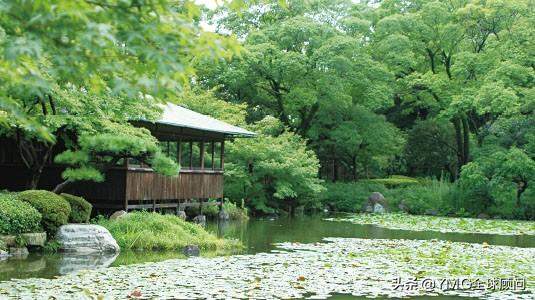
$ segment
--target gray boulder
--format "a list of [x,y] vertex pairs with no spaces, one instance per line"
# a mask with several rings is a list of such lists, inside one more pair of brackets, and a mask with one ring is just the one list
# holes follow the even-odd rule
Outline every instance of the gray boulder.
[[10,246],[9,251],[10,256],[18,258],[26,258],[29,254],[27,247],[11,247]]
[[116,220],[121,218],[127,215],[127,212],[123,210],[119,210],[121,211],[117,211],[112,214],[109,219],[112,220]]
[[117,243],[106,228],[98,225],[78,224],[67,224],[69,225],[64,225],[59,228],[57,233],[56,238],[60,244],[60,250],[71,253],[87,254],[96,253],[118,253],[120,249]]
[[363,211],[367,213],[373,213],[374,209],[375,208],[371,205],[366,204],[364,207]]
[[386,212],[384,207],[381,204],[377,203],[373,206],[373,213],[377,213],[381,214]]
[[202,225],[206,223],[206,216],[204,215],[196,215],[198,216],[194,217],[193,222],[197,223],[198,224],[202,224]]
[[433,209],[427,209],[424,214],[427,215],[436,216],[440,213],[437,210]]
[[189,246],[185,246],[183,250],[184,255],[189,256],[199,256],[200,254],[200,250],[199,246],[195,245],[187,245]]
[[185,212],[186,211],[181,210],[179,211],[177,211],[176,215],[183,220],[186,220],[187,216]]
[[484,213],[481,213],[477,215],[477,218],[480,219],[490,219],[490,216]]

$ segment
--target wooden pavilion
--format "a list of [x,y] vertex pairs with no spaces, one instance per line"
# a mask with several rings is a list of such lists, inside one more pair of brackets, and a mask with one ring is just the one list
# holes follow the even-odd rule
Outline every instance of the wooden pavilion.
[[[157,122],[141,121],[131,121],[134,125],[147,128],[159,141],[163,151],[180,164],[181,168],[178,176],[172,177],[157,174],[149,167],[133,160],[126,161],[121,165],[111,169],[106,174],[106,179],[103,183],[87,182],[76,183],[68,192],[84,197],[98,210],[119,210],[172,208],[182,210],[189,205],[195,205],[201,200],[223,198],[223,180],[225,140],[241,137],[252,137],[256,134],[246,130],[195,112],[180,106],[169,103],[165,105],[162,117]],[[27,170],[17,157],[14,145],[4,138],[0,146],[0,189],[21,190],[26,181]],[[38,188],[50,189],[61,182],[62,166],[50,164],[44,172]]]

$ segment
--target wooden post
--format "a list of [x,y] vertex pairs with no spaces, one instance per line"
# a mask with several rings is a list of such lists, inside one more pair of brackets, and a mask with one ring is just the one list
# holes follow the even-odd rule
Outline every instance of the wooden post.
[[182,141],[180,138],[177,142],[177,161],[180,166],[182,165],[181,161],[182,153]]
[[202,171],[204,168],[204,157],[205,147],[205,143],[206,142],[202,141],[200,143],[200,167]]
[[189,144],[190,159],[189,164],[189,169],[192,169],[193,167],[193,141],[190,141]]
[[220,169],[223,170],[224,170],[224,139],[221,143],[221,151],[220,156],[221,154],[220,163]]
[[215,142],[213,141],[211,141],[211,169],[214,170],[215,168],[215,161],[214,159],[215,155],[214,157],[215,149]]

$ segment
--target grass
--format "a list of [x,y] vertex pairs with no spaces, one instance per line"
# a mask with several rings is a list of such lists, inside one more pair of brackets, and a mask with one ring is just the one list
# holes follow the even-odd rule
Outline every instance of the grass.
[[242,244],[237,240],[223,239],[219,238],[205,230],[202,226],[184,221],[173,215],[164,215],[156,213],[142,212],[131,212],[122,218],[115,220],[109,220],[103,217],[97,218],[96,223],[108,229],[119,245],[122,250],[181,250],[188,245],[197,245],[200,249],[205,250],[232,251],[243,248]]
[[509,235],[535,235],[535,222],[531,221],[492,220],[469,218],[446,217],[428,216],[420,216],[401,213],[391,213],[389,214],[354,214],[347,218],[339,219],[331,219],[329,220],[348,221],[358,224],[370,224],[385,228],[418,231],[429,231],[490,234]]

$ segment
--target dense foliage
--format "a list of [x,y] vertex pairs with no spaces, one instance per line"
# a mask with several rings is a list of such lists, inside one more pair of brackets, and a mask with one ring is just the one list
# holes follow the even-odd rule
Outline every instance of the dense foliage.
[[16,193],[6,193],[0,192],[0,234],[12,234],[10,235],[32,232],[38,232],[42,231],[41,226],[41,215],[37,210],[27,203],[17,199]]
[[[190,1],[151,0],[147,1],[32,1],[10,0],[0,4],[0,127],[0,135],[15,139],[22,161],[32,174],[27,186],[36,189],[44,166],[56,153],[66,150],[81,151],[75,166],[63,174],[66,180],[98,180],[113,161],[102,153],[109,149],[114,155],[120,147],[120,158],[134,157],[155,165],[166,174],[176,174],[177,168],[172,161],[164,159],[155,149],[153,140],[147,132],[134,128],[127,120],[132,119],[153,119],[159,112],[156,106],[160,100],[175,96],[187,84],[194,70],[191,66],[192,57],[221,57],[234,50],[236,45],[233,39],[202,30],[199,24],[201,8]],[[146,144],[148,149],[141,152],[137,144]],[[91,146],[87,139],[98,139]],[[116,135],[114,140],[107,133]],[[98,148],[91,148],[97,142]]]
[[76,196],[69,194],[63,193],[59,195],[69,202],[71,208],[71,212],[69,216],[69,223],[88,223],[91,216],[92,209],[92,205],[87,201],[81,197]]
[[185,246],[192,245],[197,245],[204,250],[237,250],[242,247],[238,241],[221,239],[208,232],[200,225],[184,221],[178,217],[173,215],[164,215],[156,213],[142,212],[132,212],[119,219],[115,220],[109,220],[103,217],[97,219],[96,223],[108,229],[119,245],[122,250],[177,250],[181,251]]
[[69,202],[62,197],[52,192],[43,190],[27,190],[17,194],[17,199],[28,203],[38,211],[42,216],[41,224],[49,236],[55,236],[58,228],[62,225],[67,224],[68,222],[71,209]]
[[[326,1],[268,1],[251,6],[243,12],[236,13],[224,7],[215,12],[214,23],[221,32],[231,31],[243,39],[243,54],[217,62],[199,60],[198,85],[207,88],[215,88],[215,95],[229,102],[247,105],[246,121],[255,123],[269,116],[276,117],[291,132],[307,140],[307,147],[314,150],[321,164],[320,177],[337,182],[386,177],[394,173],[417,177],[448,178],[452,181],[461,180],[451,188],[459,189],[462,197],[443,201],[443,205],[476,214],[483,212],[506,217],[535,218],[533,183],[535,110],[533,46],[535,22],[530,1],[440,1],[426,0],[404,1],[396,0],[382,1],[374,5],[346,0]],[[420,196],[421,208],[414,208],[418,212],[426,211],[429,196]],[[426,187],[413,194],[423,194]]]

